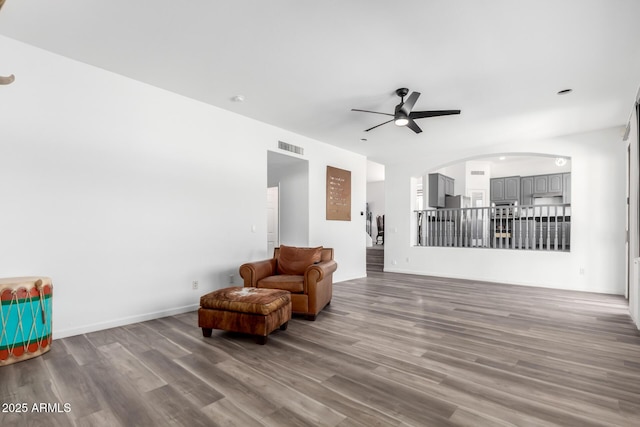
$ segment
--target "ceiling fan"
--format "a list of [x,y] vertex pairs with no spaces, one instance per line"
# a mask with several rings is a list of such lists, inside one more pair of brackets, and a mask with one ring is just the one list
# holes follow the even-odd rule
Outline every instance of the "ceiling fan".
[[411,111],[421,93],[413,91],[405,102],[404,98],[410,90],[406,88],[399,88],[394,92],[401,98],[401,102],[396,106],[394,114],[357,109],[350,110],[354,111],[386,115],[394,118],[365,130],[366,133],[378,127],[393,121],[398,126],[406,126],[416,133],[422,132],[422,129],[413,121],[416,119],[440,116],[460,114],[461,110],[444,110],[422,111]]

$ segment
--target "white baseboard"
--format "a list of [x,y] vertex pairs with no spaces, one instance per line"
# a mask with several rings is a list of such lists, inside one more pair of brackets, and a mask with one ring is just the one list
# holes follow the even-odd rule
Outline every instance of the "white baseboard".
[[197,310],[200,304],[193,304],[191,305],[137,315],[121,318],[108,321],[90,324],[77,327],[60,330],[55,330],[55,323],[54,326],[54,330],[52,334],[54,340],[71,336],[79,335],[102,330],[155,319],[184,313]]
[[605,294],[620,294],[614,289],[588,289],[568,287],[559,286],[552,284],[533,282],[528,282],[509,280],[502,280],[498,278],[493,278],[489,277],[481,278],[473,276],[452,274],[434,273],[427,273],[423,271],[414,271],[409,269],[393,268],[385,268],[384,272],[407,274],[426,276],[431,276],[441,278],[446,278],[467,280],[474,281],[499,283],[513,285],[534,287],[585,292],[589,292]]

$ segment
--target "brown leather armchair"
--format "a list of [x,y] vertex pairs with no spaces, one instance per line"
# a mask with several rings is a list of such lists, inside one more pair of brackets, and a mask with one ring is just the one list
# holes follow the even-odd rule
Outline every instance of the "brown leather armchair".
[[244,281],[244,287],[279,289],[291,291],[292,313],[305,315],[308,320],[315,320],[317,315],[324,307],[330,303],[332,296],[332,277],[337,268],[337,264],[333,259],[333,248],[301,248],[282,245],[275,249],[273,258],[261,261],[246,263],[240,267],[239,272]]

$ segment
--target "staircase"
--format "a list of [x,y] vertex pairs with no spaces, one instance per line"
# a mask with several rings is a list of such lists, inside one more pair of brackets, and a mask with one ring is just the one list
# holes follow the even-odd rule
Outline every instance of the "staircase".
[[367,272],[372,271],[378,272],[382,272],[384,265],[384,251],[382,246],[375,246],[373,247],[367,248],[366,263],[366,268]]

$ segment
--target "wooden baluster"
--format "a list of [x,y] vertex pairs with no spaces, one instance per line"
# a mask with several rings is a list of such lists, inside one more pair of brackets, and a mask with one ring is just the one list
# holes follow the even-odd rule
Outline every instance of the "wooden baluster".
[[427,229],[427,244],[428,246],[432,246],[433,242],[433,237],[432,222],[432,213],[433,212],[429,211],[427,217],[427,225],[426,223]]
[[437,213],[438,219],[437,223],[438,233],[438,245],[436,246],[443,246],[442,227],[442,215],[441,211],[438,210]]
[[434,222],[433,226],[434,230],[433,236],[434,240],[433,246],[438,246],[439,238],[437,222],[438,223],[438,210],[434,211]]
[[418,216],[417,218],[418,228],[418,246],[422,246],[422,212],[417,212]]
[[550,208],[547,204],[547,221],[546,234],[545,238],[546,242],[547,250],[549,250],[551,249],[550,234]]
[[467,218],[468,214],[466,210],[467,209],[463,209],[462,219],[461,220],[461,224],[463,229],[462,233],[464,234],[461,237],[462,246],[464,247],[468,247],[467,245],[468,241],[466,231],[467,233]]
[[[536,214],[536,209],[534,205],[533,210],[533,243],[534,249],[538,249],[542,248],[542,243],[541,243],[539,238],[538,237],[538,232],[536,229],[536,225],[539,222],[535,220],[539,217]],[[540,225],[540,228],[542,228],[542,225]]]
[[562,233],[561,250],[565,251],[566,235],[566,226],[565,228],[566,216],[565,205],[563,205],[562,208]]
[[492,208],[493,214],[493,237],[494,235],[493,242],[493,246],[494,248],[497,247],[497,235],[496,237],[497,229],[497,221],[498,219],[497,208]]
[[448,224],[447,220],[447,216],[448,212],[446,210],[442,212],[443,222],[442,220],[443,230],[443,246],[449,246],[448,241],[449,224]]
[[518,249],[522,249],[522,219],[521,215],[518,215],[518,240],[517,247]]
[[499,208],[499,231],[500,229],[499,247],[501,248],[503,247],[503,243],[502,234],[504,231],[502,223],[503,221],[503,216],[504,210],[503,208]]
[[[469,212],[471,213],[470,232],[470,236],[469,236],[471,240],[470,244],[473,248],[477,246],[477,235],[478,231],[477,228],[477,224],[473,225],[477,222],[477,218],[478,214],[477,209],[473,209]],[[476,220],[474,220],[474,212],[475,214]],[[475,232],[474,234],[474,229],[475,227]]]
[[528,206],[524,208],[523,212],[525,221],[524,228],[524,242],[523,240],[525,250],[528,249],[528,226],[529,222],[528,219]]
[[443,213],[443,224],[444,228],[443,230],[444,238],[444,242],[443,246],[449,246],[449,229],[450,223],[447,221],[448,211],[445,210]]
[[553,250],[557,251],[558,249],[558,207],[556,206],[554,207],[555,219],[555,232],[554,245],[555,249]]
[[[509,247],[509,242],[510,240],[511,244],[511,249],[515,249],[515,214],[515,208],[511,208],[508,210],[508,214],[511,217],[507,216],[507,222],[508,236],[510,236],[509,240],[508,240],[507,241],[507,247]],[[511,228],[509,232],[509,227]]]

